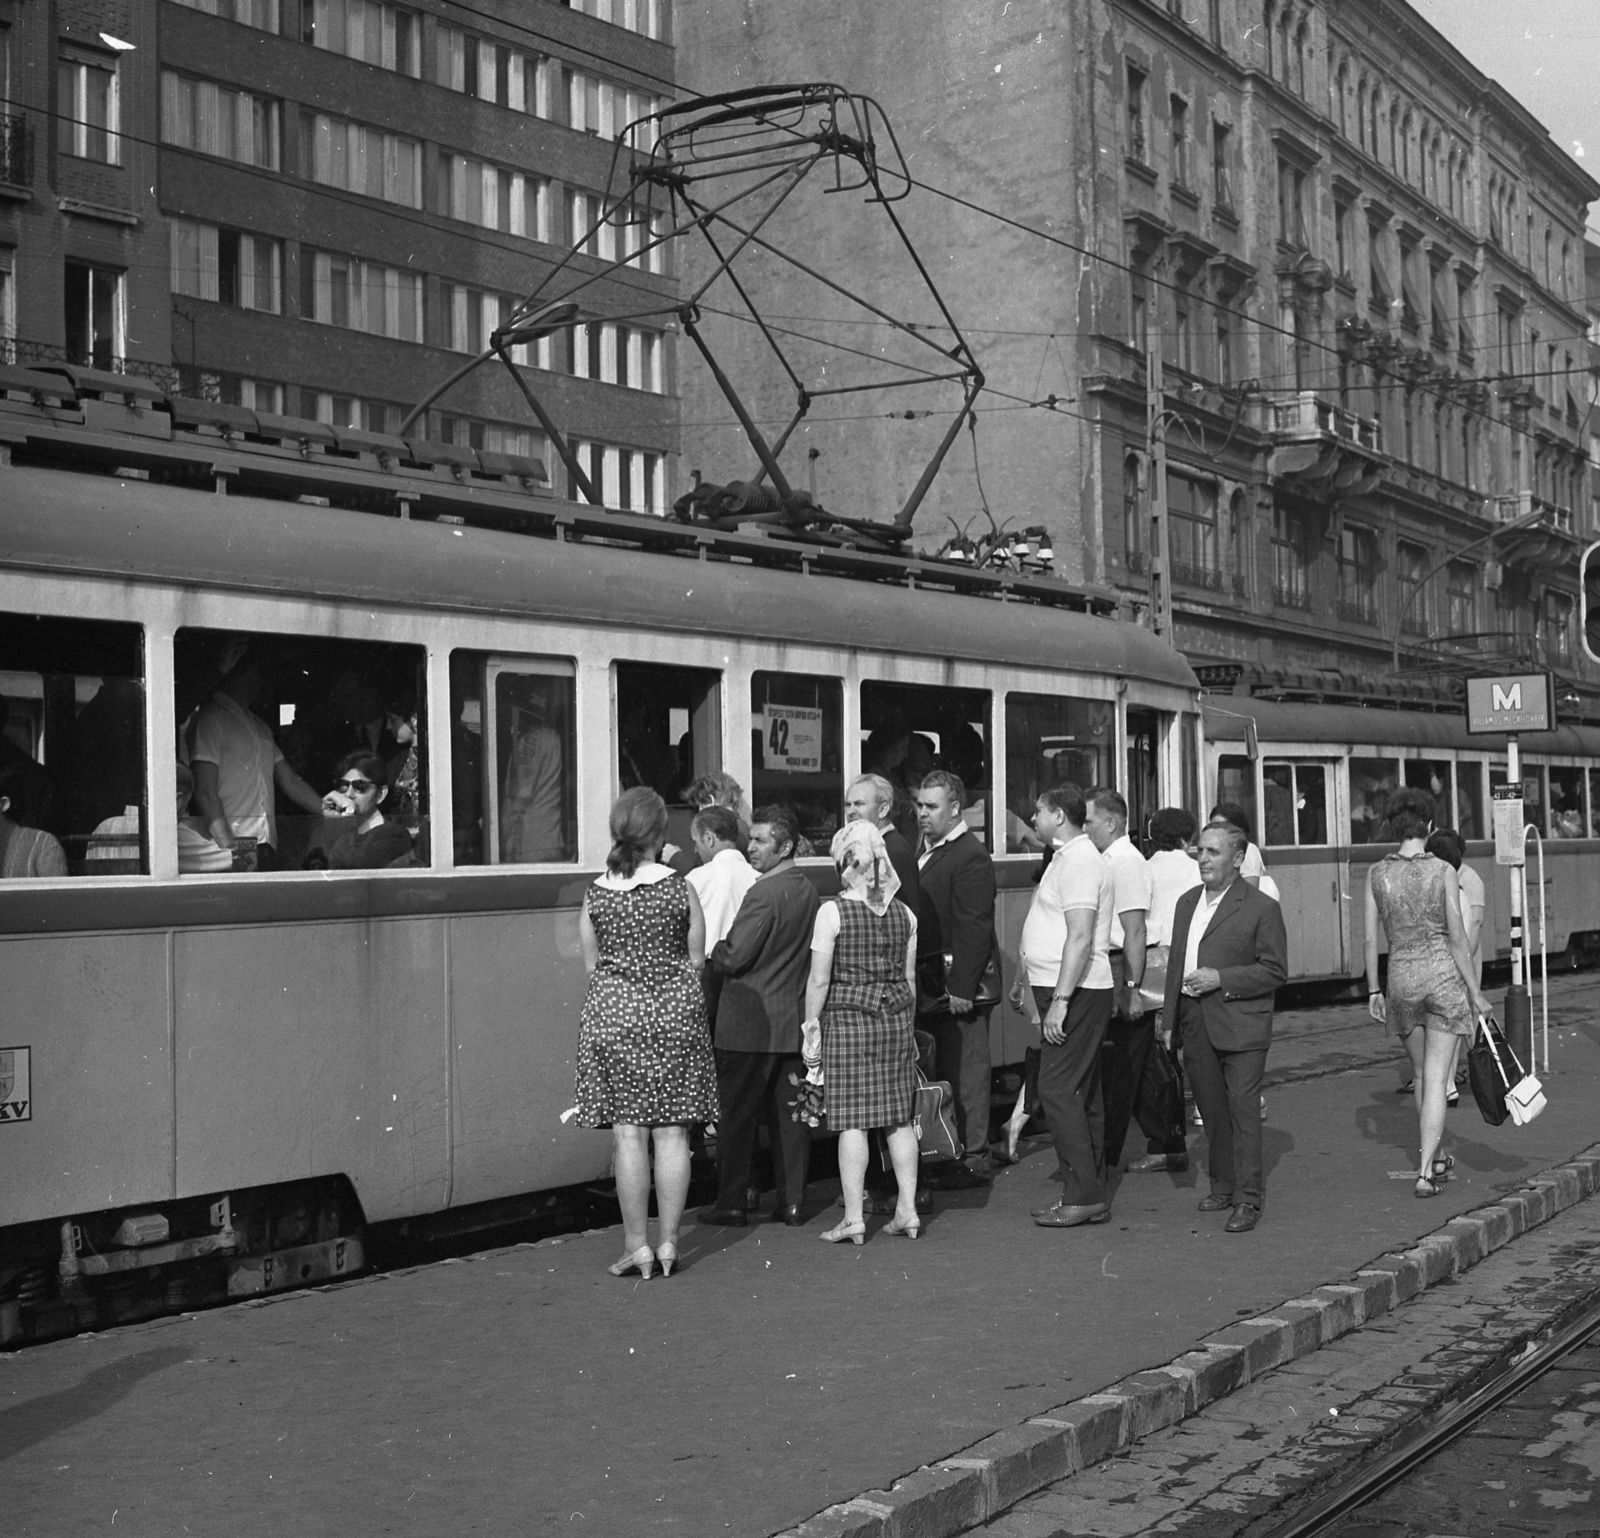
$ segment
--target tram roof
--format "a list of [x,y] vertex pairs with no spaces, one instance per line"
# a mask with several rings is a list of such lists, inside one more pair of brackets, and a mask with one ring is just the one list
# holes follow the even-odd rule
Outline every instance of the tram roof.
[[1060,608],[737,563],[727,559],[695,559],[583,540],[539,538],[492,529],[397,518],[29,465],[0,470],[0,563],[32,569],[408,607],[518,615],[724,634],[1102,674],[1194,689],[1198,682],[1186,661],[1144,627]]
[[[1254,722],[1259,741],[1277,743],[1372,746],[1419,750],[1432,748],[1504,752],[1506,736],[1468,734],[1464,716],[1348,705],[1285,703],[1231,696],[1224,702],[1213,697],[1203,701],[1204,726],[1208,741],[1244,742],[1248,722]],[[1519,748],[1545,755],[1600,755],[1600,727],[1560,726],[1552,732],[1519,734]]]

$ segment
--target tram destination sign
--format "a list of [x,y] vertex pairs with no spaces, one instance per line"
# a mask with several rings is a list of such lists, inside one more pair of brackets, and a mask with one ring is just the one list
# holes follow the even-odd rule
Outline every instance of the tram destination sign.
[[1511,734],[1554,730],[1556,723],[1552,675],[1546,672],[1479,676],[1466,680],[1466,729],[1471,734]]

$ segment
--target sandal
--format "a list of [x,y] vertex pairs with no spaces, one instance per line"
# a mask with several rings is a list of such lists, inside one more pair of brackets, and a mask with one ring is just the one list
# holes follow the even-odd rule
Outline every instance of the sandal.
[[1460,1098],[1459,1091],[1453,1085],[1446,1093],[1446,1104],[1447,1108],[1454,1108],[1458,1106],[1460,1102]]
[[1440,1194],[1442,1190],[1442,1182],[1436,1179],[1418,1176],[1414,1190],[1414,1194],[1419,1200],[1434,1197]]
[[1432,1165],[1432,1177],[1434,1181],[1441,1182],[1449,1177],[1450,1172],[1454,1169],[1456,1162],[1453,1156],[1446,1155],[1435,1158]]

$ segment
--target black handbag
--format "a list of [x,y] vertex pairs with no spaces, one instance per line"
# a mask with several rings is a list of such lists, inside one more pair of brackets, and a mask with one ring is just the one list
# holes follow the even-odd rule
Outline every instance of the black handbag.
[[[916,968],[917,992],[916,1009],[919,1014],[949,1014],[948,972],[953,963],[953,953],[928,953],[917,958]],[[996,957],[992,953],[979,978],[973,1001],[975,1011],[990,1008],[998,1004],[1001,998],[1001,975]]]
[[1498,1023],[1490,1016],[1484,1016],[1467,1054],[1469,1079],[1473,1096],[1484,1119],[1491,1126],[1503,1125],[1510,1114],[1505,1098],[1510,1084],[1504,1064],[1515,1061]]
[[1158,1038],[1150,1046],[1146,1054],[1141,1082],[1137,1087],[1135,1104],[1137,1121],[1148,1137],[1155,1137],[1159,1127],[1161,1139],[1170,1144],[1181,1143],[1185,1136],[1183,1081],[1174,1052]]

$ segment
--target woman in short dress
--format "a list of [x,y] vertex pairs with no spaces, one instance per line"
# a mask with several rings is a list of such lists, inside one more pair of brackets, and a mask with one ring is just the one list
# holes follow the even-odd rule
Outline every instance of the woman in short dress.
[[[1432,798],[1420,790],[1405,787],[1392,795],[1385,814],[1401,847],[1371,867],[1366,898],[1366,967],[1371,1018],[1397,1028],[1413,1065],[1415,1101],[1419,1112],[1421,1147],[1415,1193],[1419,1198],[1437,1195],[1455,1160],[1439,1154],[1457,1037],[1472,1037],[1475,1019],[1490,1010],[1474,976],[1460,916],[1458,878],[1453,868],[1425,850],[1435,811]],[[1388,996],[1378,990],[1378,926],[1380,921],[1389,946]]]
[[819,1026],[825,1108],[830,1128],[839,1133],[838,1157],[845,1210],[843,1221],[820,1236],[825,1242],[864,1242],[864,1182],[868,1156],[868,1130],[888,1128],[888,1147],[897,1182],[896,1212],[884,1232],[916,1239],[921,1227],[915,1204],[919,1146],[914,1127],[917,1057],[913,1030],[917,919],[895,896],[900,884],[879,830],[867,821],[855,821],[838,830],[830,849],[843,885],[838,898],[821,904],[814,928],[803,1032],[808,1057],[814,1057]]
[[[605,873],[588,889],[580,916],[580,938],[589,984],[581,1015],[577,1068],[578,1120],[583,1126],[613,1130],[616,1185],[624,1228],[625,1254],[609,1268],[613,1275],[650,1277],[657,1262],[668,1277],[678,1257],[678,1234],[690,1177],[689,1125],[714,1121],[718,1114],[716,1075],[700,975],[704,960],[705,924],[698,900],[690,885],[658,860],[667,827],[666,805],[656,791],[642,786],[623,792],[610,812],[612,843]],[[660,1233],[654,1251],[647,1240],[652,1142]]]

